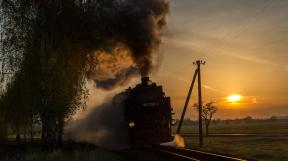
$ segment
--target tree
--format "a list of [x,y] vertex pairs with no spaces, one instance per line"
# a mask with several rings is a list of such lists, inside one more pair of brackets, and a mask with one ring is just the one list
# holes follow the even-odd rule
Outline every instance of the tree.
[[209,126],[214,115],[217,111],[218,110],[216,106],[215,107],[215,102],[209,102],[205,104],[202,109],[202,117],[204,120],[206,131],[206,135],[209,136]]
[[7,137],[8,134],[7,133],[7,125],[1,118],[0,116],[0,145],[6,142],[7,140],[8,135]]
[[111,36],[112,33],[111,28],[114,23],[109,16],[115,17],[114,10],[115,1],[107,0],[80,1],[76,0],[35,1],[27,0],[3,0],[1,4],[1,22],[3,33],[1,39],[1,58],[4,57],[6,62],[1,61],[1,66],[5,65],[5,70],[13,73],[10,82],[6,88],[6,92],[2,100],[4,106],[1,107],[0,111],[5,113],[5,117],[19,134],[20,127],[27,125],[35,115],[39,115],[42,123],[42,140],[49,145],[53,146],[58,142],[62,142],[62,136],[65,119],[69,118],[77,109],[85,107],[85,102],[88,93],[85,84],[87,73],[87,67],[92,66],[88,60],[89,55],[103,48],[110,50],[116,42],[114,40],[117,36]]
[[[203,104],[202,111],[202,118],[204,121],[206,131],[206,135],[209,136],[209,126],[215,113],[216,113],[218,109],[215,105],[215,102],[211,101],[212,102],[209,102],[204,105]],[[196,103],[192,106],[198,108],[199,108],[198,104]]]
[[9,0],[4,0],[1,4],[1,22],[4,35],[1,39],[1,57],[6,58],[6,62],[1,62],[7,71],[12,71],[13,75],[5,90],[7,91],[1,100],[2,104],[0,111],[6,114],[4,117],[19,134],[19,128],[31,124],[31,119],[36,115],[40,115],[42,126],[42,138],[44,142],[51,145],[55,145],[57,138],[57,131],[63,132],[57,129],[57,125],[62,129],[64,125],[63,120],[73,114],[77,108],[81,108],[84,104],[87,93],[85,89],[85,68],[87,63],[85,54],[91,52],[92,49],[87,48],[82,42],[87,42],[78,37],[77,28],[83,25],[84,15],[80,12],[84,9],[76,5],[76,1],[72,0],[42,1],[20,0],[13,1]]

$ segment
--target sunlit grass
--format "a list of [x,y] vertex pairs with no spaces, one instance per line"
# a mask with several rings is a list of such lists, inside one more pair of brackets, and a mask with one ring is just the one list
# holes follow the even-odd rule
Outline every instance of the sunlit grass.
[[[226,124],[214,125],[212,124],[209,128],[209,132],[212,134],[233,134],[237,133],[252,134],[266,134],[270,135],[283,134],[288,134],[288,124],[284,123],[263,123],[259,124]],[[192,126],[182,126],[181,134],[198,134],[198,126],[194,125]],[[176,131],[177,126],[173,126],[173,130]]]
[[[284,161],[288,160],[288,124],[250,124],[239,124],[237,125],[217,125],[211,126],[210,133],[212,137],[204,137],[204,145],[201,149],[215,152],[224,153],[245,157],[262,161]],[[194,148],[199,148],[198,137],[186,137],[185,140],[187,147]],[[184,126],[182,133],[189,134],[197,134],[199,129],[195,126]],[[249,137],[245,136],[229,137],[213,137],[213,133],[214,134],[256,134],[255,136]]]
[[[225,153],[243,157],[264,161],[284,161],[288,160],[288,151],[287,147],[288,143],[288,138],[286,137],[278,138],[280,137],[211,137],[207,138],[204,138],[204,146],[199,149],[205,150],[222,153]],[[187,147],[198,148],[198,138],[194,137],[195,138],[185,138],[186,143]]]

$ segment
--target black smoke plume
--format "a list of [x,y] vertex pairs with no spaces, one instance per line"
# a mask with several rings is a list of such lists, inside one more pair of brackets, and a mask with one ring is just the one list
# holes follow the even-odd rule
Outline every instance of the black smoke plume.
[[[108,35],[104,36],[109,42],[113,42],[112,49],[104,50],[102,52],[117,58],[122,52],[126,53],[126,58],[116,59],[119,61],[109,61],[110,66],[106,66],[106,70],[113,70],[114,74],[110,78],[99,80],[99,69],[96,65],[97,70],[90,70],[88,75],[90,79],[94,79],[97,84],[97,86],[106,89],[110,89],[118,85],[125,84],[129,78],[136,75],[147,76],[153,68],[153,62],[152,64],[153,54],[159,48],[161,32],[166,24],[165,17],[170,9],[167,1],[163,0],[120,0],[115,2],[111,7],[114,7],[113,13],[108,16],[104,16],[106,23],[108,23],[109,28],[104,29]],[[117,64],[120,61],[124,62],[129,66],[124,67]],[[131,57],[133,61],[126,61],[127,57]],[[116,66],[118,67],[118,72],[112,69]],[[102,61],[98,59],[100,65]],[[109,76],[109,73],[105,74]]]

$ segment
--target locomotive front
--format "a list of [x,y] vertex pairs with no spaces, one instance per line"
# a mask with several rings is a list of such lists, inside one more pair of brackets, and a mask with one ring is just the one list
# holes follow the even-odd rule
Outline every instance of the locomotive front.
[[152,83],[149,79],[149,77],[142,77],[142,83],[137,85],[134,89],[128,88],[127,93],[128,97],[125,102],[125,118],[129,130],[130,140],[133,145],[141,145],[146,146],[153,145],[157,145],[164,142],[168,142],[172,140],[171,130],[172,118],[172,110],[170,102],[170,97],[166,97],[163,91],[162,86],[157,86],[156,83]]

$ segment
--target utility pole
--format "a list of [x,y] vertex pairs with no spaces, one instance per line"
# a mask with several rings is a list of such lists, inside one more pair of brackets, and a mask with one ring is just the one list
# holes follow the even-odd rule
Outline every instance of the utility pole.
[[198,102],[199,118],[199,146],[202,146],[203,145],[203,141],[202,126],[202,93],[201,86],[202,88],[201,83],[201,64],[205,65],[205,61],[199,60],[197,60],[196,63],[198,71]]
[[196,79],[198,76],[198,101],[199,125],[199,146],[202,146],[203,144],[202,124],[202,93],[201,86],[202,88],[201,81],[201,74],[200,69],[201,71],[201,65],[203,65],[207,62],[200,60],[198,60],[195,62],[192,63],[197,66],[197,67],[194,74],[190,87],[188,93],[185,103],[180,120],[178,126],[177,130],[177,134],[180,134],[181,129],[182,125],[185,115],[189,102]]
[[198,69],[196,69],[194,74],[193,79],[191,83],[187,97],[185,103],[182,113],[179,123],[177,130],[177,134],[180,134],[181,129],[182,125],[185,115],[189,102],[192,92],[196,78],[198,74]]

